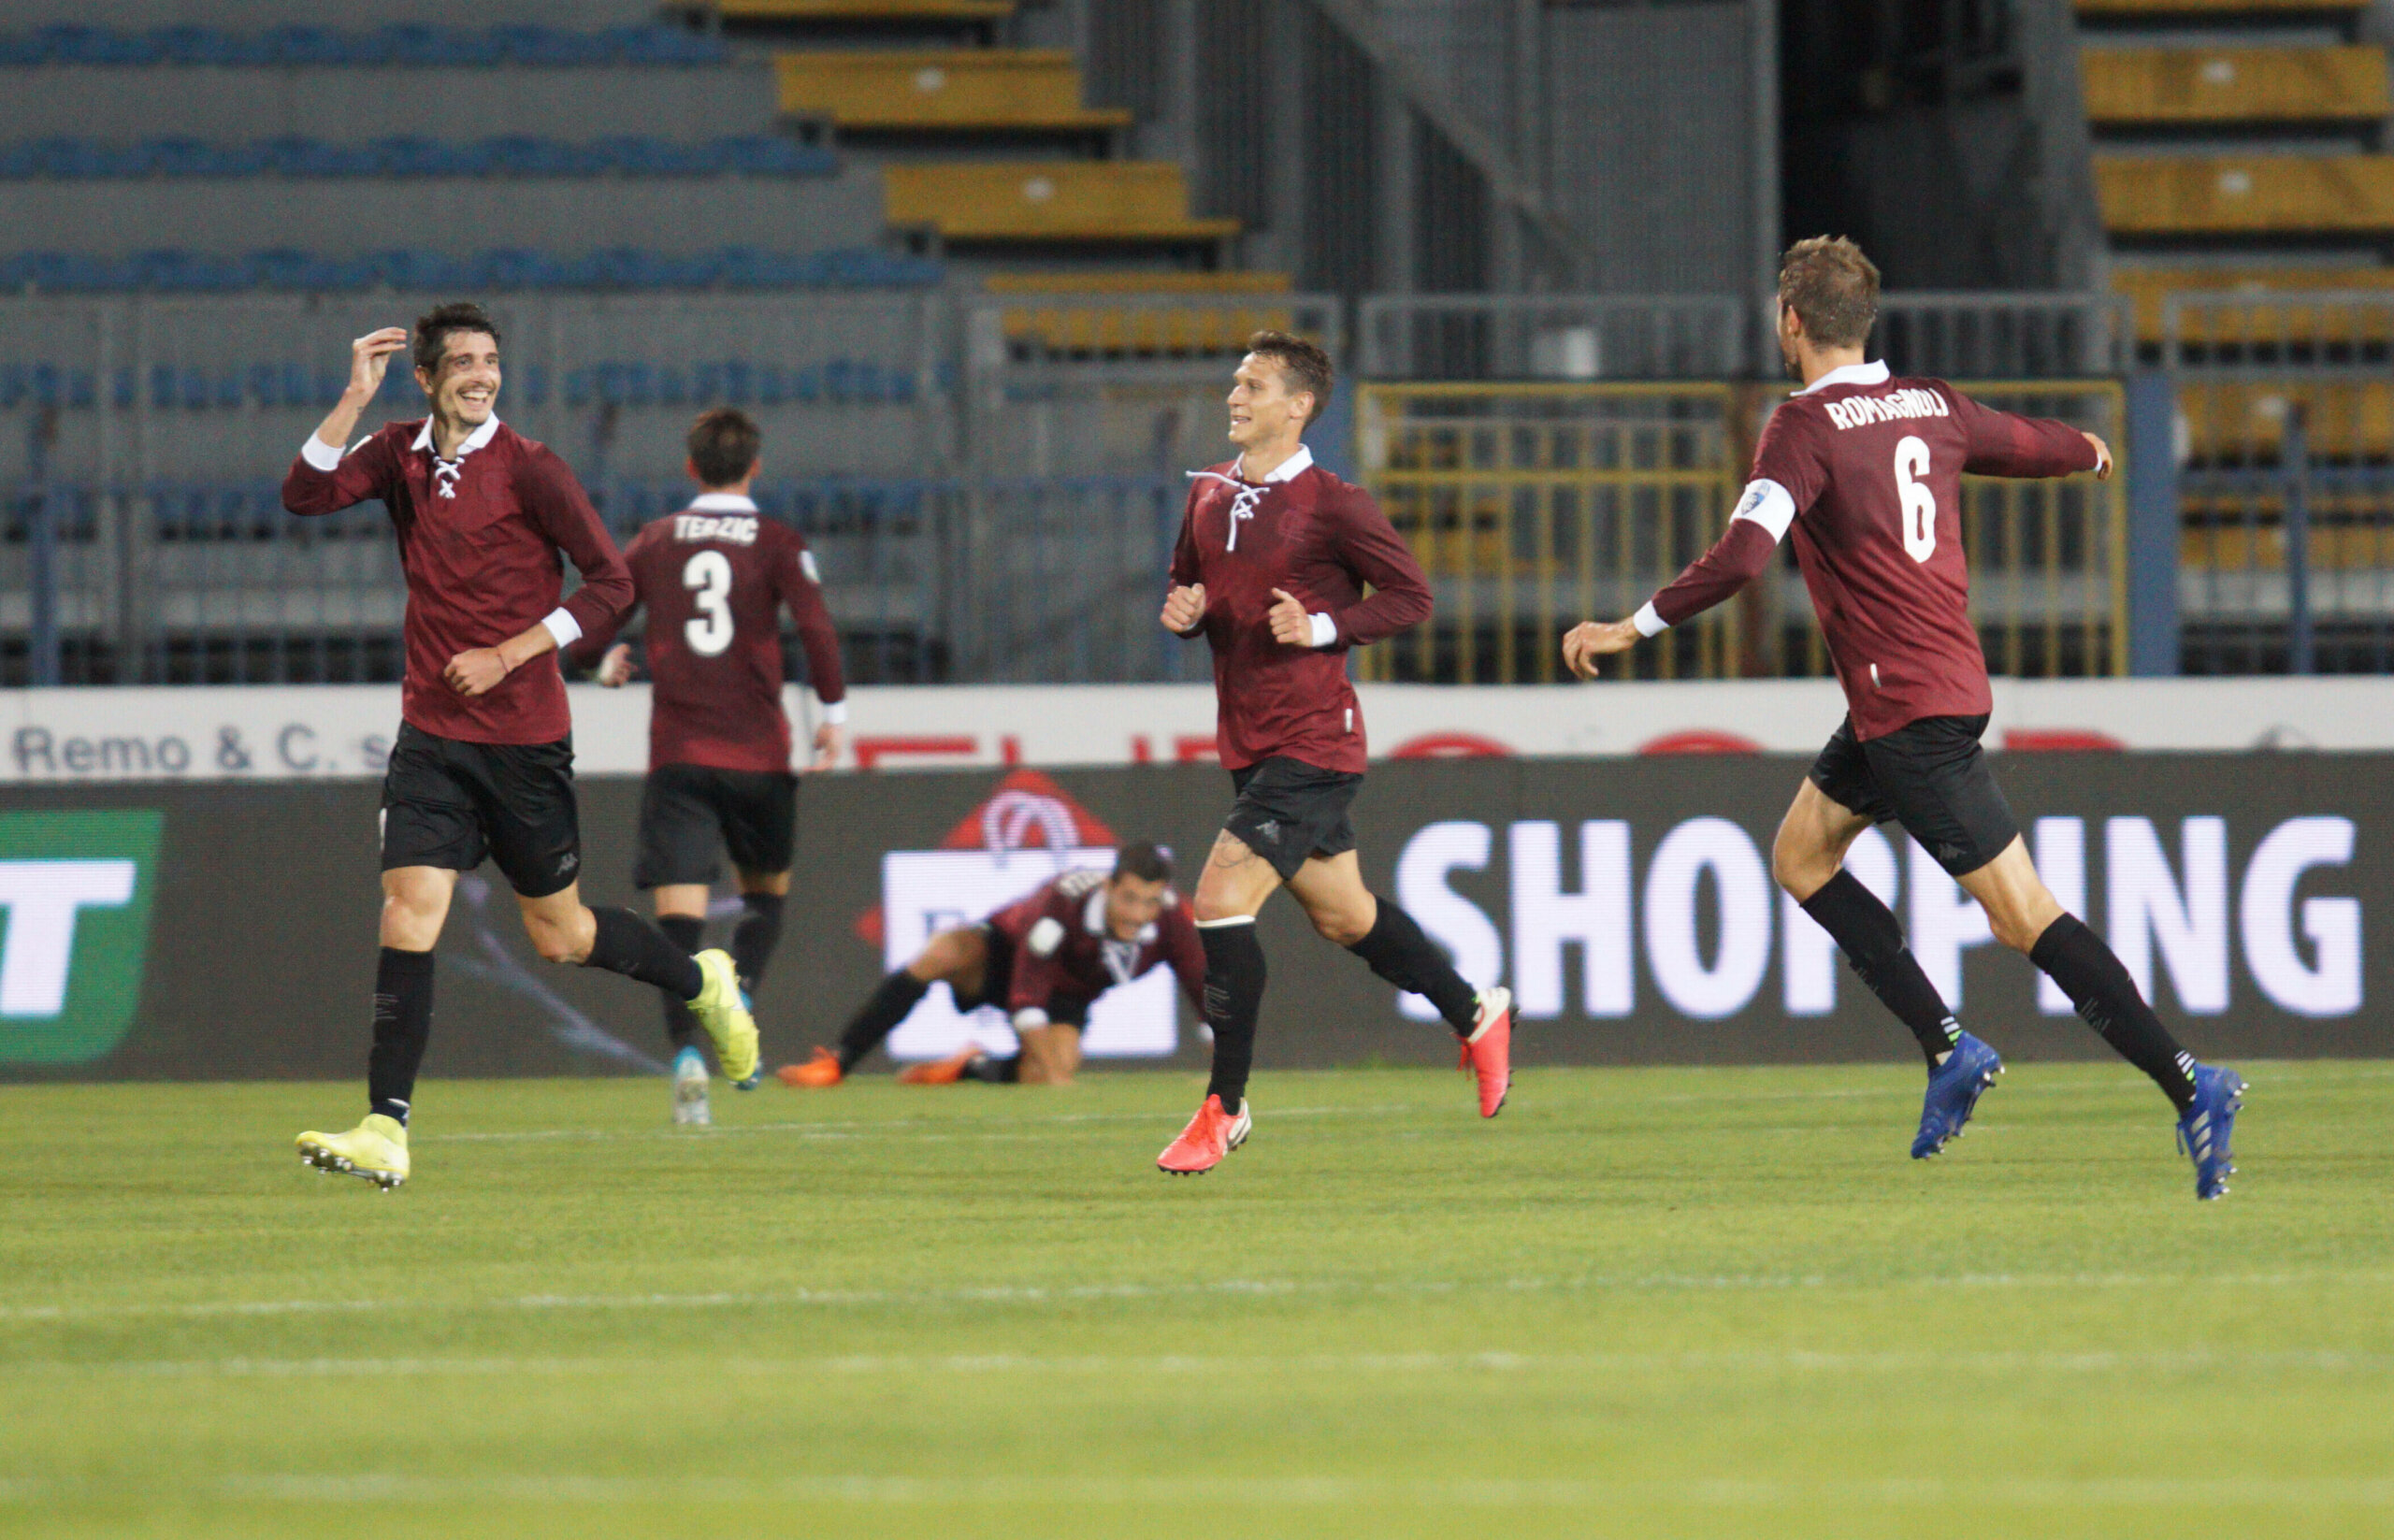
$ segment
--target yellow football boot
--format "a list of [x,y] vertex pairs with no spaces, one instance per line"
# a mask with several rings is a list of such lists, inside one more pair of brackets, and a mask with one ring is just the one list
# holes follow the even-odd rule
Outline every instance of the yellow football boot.
[[408,1180],[411,1167],[406,1127],[388,1115],[369,1115],[357,1128],[342,1133],[302,1132],[296,1142],[302,1162],[322,1171],[346,1173],[373,1182],[385,1192]]
[[718,1065],[725,1077],[740,1089],[753,1089],[760,1076],[758,1032],[729,954],[718,947],[694,955],[705,979],[701,992],[688,1006],[715,1043]]

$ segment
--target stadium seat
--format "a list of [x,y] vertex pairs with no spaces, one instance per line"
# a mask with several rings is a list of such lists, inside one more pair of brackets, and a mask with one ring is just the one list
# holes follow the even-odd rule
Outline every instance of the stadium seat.
[[2282,16],[2355,14],[2367,10],[2372,0],[2073,0],[2080,15],[2139,18],[2181,15],[2210,21],[2230,18]]
[[81,24],[54,25],[29,32],[0,33],[0,66],[42,65],[252,66],[268,65],[353,66],[398,65],[447,67],[500,65],[571,67],[611,64],[685,65],[721,63],[728,54],[722,38],[677,25],[623,26],[579,32],[526,23],[477,29],[407,24],[353,32],[296,23],[259,32],[239,32],[201,25],[169,25],[137,33]]
[[1138,272],[1072,273],[1067,271],[991,275],[984,286],[993,295],[1019,297],[1025,302],[1003,310],[1001,324],[1008,340],[1062,353],[1099,356],[1219,354],[1243,350],[1246,338],[1260,328],[1289,329],[1294,325],[1291,311],[1267,303],[1232,307],[1219,304],[1092,306],[1085,302],[1041,305],[1036,296],[1118,295],[1156,298],[1182,295],[1209,300],[1289,294],[1292,283],[1286,273],[1258,272],[1189,273]]
[[2257,155],[2167,159],[2098,155],[2095,161],[2098,193],[2106,224],[2115,235],[2157,237],[2373,234],[2394,230],[2394,155]]
[[1182,170],[1177,163],[980,162],[890,166],[884,172],[888,223],[898,228],[930,228],[949,242],[973,242],[1172,245],[1217,250],[1241,228],[1236,220],[1190,218]]
[[747,291],[936,287],[945,276],[937,261],[874,251],[774,252],[734,247],[699,252],[665,254],[619,250],[564,257],[517,249],[494,249],[459,256],[426,251],[393,250],[334,257],[284,248],[222,257],[165,250],[109,259],[87,253],[40,251],[0,255],[0,291],[50,293],[220,292],[260,288],[286,292],[346,292],[381,287],[408,291],[456,289],[513,291],[578,288],[716,288]]
[[2330,339],[2387,341],[2394,324],[2394,268],[2330,267],[2208,267],[2114,268],[2113,288],[2134,302],[2138,338],[2156,342],[2162,338],[2165,298],[2174,293],[2208,298],[2245,295],[2260,298],[2324,292],[2373,293],[2384,295],[2387,305],[2365,312],[2358,319],[2369,329],[2357,335],[2344,324],[2319,313],[2274,304],[2249,309],[2208,308],[2185,315],[2184,339],[2222,344],[2270,341],[2311,327],[2313,335]]
[[782,53],[776,61],[780,110],[788,116],[829,119],[846,129],[890,131],[980,130],[1115,132],[1129,127],[1134,117],[1126,111],[1084,107],[1080,76],[1074,55],[1062,50],[957,50],[933,53],[918,50],[889,52],[841,51]]
[[584,143],[508,135],[465,143],[407,136],[343,145],[294,136],[249,143],[217,144],[183,137],[145,140],[131,146],[111,146],[78,139],[53,138],[0,147],[0,180],[234,177],[271,174],[287,177],[582,177],[611,173],[645,176],[710,176],[728,173],[750,176],[811,177],[837,175],[840,163],[831,151],[771,134],[680,143],[642,136],[619,136]]
[[728,21],[907,22],[994,22],[1005,19],[1016,9],[1014,0],[714,0],[712,9]]
[[2373,46],[2320,48],[2090,49],[2083,53],[2082,71],[2088,118],[2098,125],[2360,122],[2383,118],[2389,109],[2386,51]]
[[2290,414],[2300,410],[2311,456],[2327,461],[2382,459],[2394,453],[2394,384],[2383,380],[2350,382],[2307,380],[2293,381],[2208,384],[2181,392],[2179,409],[2185,424],[2187,453],[2196,465],[2273,460],[2281,450]]

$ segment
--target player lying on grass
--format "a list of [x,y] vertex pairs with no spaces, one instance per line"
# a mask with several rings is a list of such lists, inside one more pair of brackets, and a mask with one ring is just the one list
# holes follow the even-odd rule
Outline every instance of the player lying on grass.
[[[779,615],[786,607],[795,623],[825,718],[814,736],[814,770],[836,762],[847,710],[838,637],[821,595],[813,555],[797,531],[764,516],[749,495],[758,471],[762,434],[747,415],[727,407],[701,413],[688,433],[685,469],[702,489],[688,508],[642,527],[624,554],[634,589],[632,610],[646,609],[645,652],[652,680],[651,764],[642,797],[634,885],[653,892],[657,928],[687,951],[700,950],[719,853],[728,851],[744,910],[728,946],[743,990],[754,996],[780,936],[783,904],[790,886],[798,798],[790,725],[783,704],[784,663]],[[665,1028],[674,1050],[674,1120],[708,1124],[707,1072],[689,1008],[668,995]],[[598,683],[618,687],[632,677],[631,647],[613,640],[632,612],[590,630],[566,653],[580,667],[597,663]]]
[[1181,638],[1204,637],[1211,648],[1218,698],[1218,748],[1236,798],[1198,884],[1194,908],[1205,956],[1204,1015],[1214,1034],[1213,1070],[1204,1104],[1158,1163],[1175,1175],[1207,1172],[1247,1137],[1253,1122],[1245,1099],[1267,970],[1254,917],[1275,891],[1286,885],[1321,936],[1354,952],[1382,979],[1429,999],[1463,1043],[1463,1063],[1476,1074],[1481,1115],[1495,1116],[1509,1091],[1509,992],[1475,992],[1407,914],[1363,885],[1349,813],[1366,767],[1365,729],[1344,655],[1427,620],[1433,598],[1417,561],[1370,496],[1315,465],[1302,435],[1328,404],[1334,381],[1329,356],[1312,341],[1269,330],[1252,337],[1226,400],[1234,460],[1194,474],[1160,622]]
[[[568,699],[554,651],[621,615],[633,592],[622,558],[570,469],[552,451],[506,428],[494,412],[502,380],[498,328],[480,306],[452,303],[430,311],[415,324],[412,361],[431,410],[425,420],[393,424],[342,450],[410,333],[392,326],[355,340],[349,385],[290,468],[281,496],[290,512],[312,516],[379,498],[395,523],[407,588],[402,724],[389,756],[382,798],[382,946],[374,992],[368,1116],[352,1131],[299,1135],[303,1159],[394,1187],[410,1175],[407,1128],[418,1070],[430,1035],[436,946],[460,875],[493,858],[515,890],[526,928],[541,957],[625,973],[691,1005],[735,1078],[756,1074],[757,1037],[728,954],[691,954],[627,910],[586,908],[578,895],[580,847]],[[561,554],[573,560],[583,585],[561,604]]]
[[2232,1127],[2244,1085],[2234,1071],[2199,1065],[2170,1036],[2113,952],[2042,885],[1979,743],[1993,704],[1983,653],[1969,616],[1960,521],[1961,474],[2045,478],[2113,470],[2103,440],[2059,422],[2024,418],[1983,407],[1940,380],[1895,378],[1863,351],[1876,313],[1879,273],[1852,241],[1816,237],[1791,248],[1781,266],[1777,325],[1783,356],[1804,387],[1772,414],[1755,452],[1753,476],[1723,539],[1627,621],[1578,626],[1564,640],[1564,658],[1581,678],[1594,678],[1596,663],[1722,602],[1768,568],[1781,537],[1789,534],[1850,711],[1798,790],[1773,846],[1776,879],[1835,940],[1864,981],[1913,1032],[1929,1062],[1929,1084],[1912,1156],[1929,1158],[1959,1133],[2003,1065],[1993,1050],[1960,1028],[1906,945],[1896,916],[1841,864],[1853,842],[1871,824],[1896,819],[1986,911],[1994,936],[2050,974],[2090,1025],[2170,1097],[2201,1200],[2226,1195]]
[[940,932],[909,965],[887,976],[844,1030],[837,1049],[818,1047],[812,1062],[784,1067],[778,1076],[791,1087],[824,1087],[838,1085],[901,1023],[933,983],[947,983],[959,1012],[992,1005],[1007,1011],[1021,1046],[1017,1055],[997,1058],[972,1047],[942,1060],[911,1067],[898,1076],[903,1084],[936,1085],[968,1079],[997,1083],[1070,1085],[1081,1062],[1081,1035],[1089,1007],[1105,989],[1133,982],[1160,965],[1173,967],[1192,1004],[1202,1011],[1204,960],[1187,906],[1171,886],[1172,864],[1152,843],[1121,846],[1110,874],[1087,870],[1063,873],[978,924]]

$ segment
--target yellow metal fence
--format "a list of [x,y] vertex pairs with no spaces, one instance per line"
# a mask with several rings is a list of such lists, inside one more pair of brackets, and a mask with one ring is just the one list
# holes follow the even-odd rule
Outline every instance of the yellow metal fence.
[[[1777,394],[1750,384],[1365,384],[1358,396],[1358,436],[1365,482],[1422,564],[1438,600],[1434,622],[1358,658],[1363,678],[1539,684],[1562,677],[1558,639],[1577,620],[1626,615],[1721,535],[1747,476],[1753,439]],[[2107,482],[1966,480],[1963,519],[1973,575],[1973,610],[1994,671],[2038,676],[2123,673],[2127,668],[2125,477]],[[1642,677],[1710,678],[1825,673],[1826,660],[1793,562],[1784,556],[1767,582],[1631,656]],[[1988,405],[2064,420],[2106,437],[2125,470],[2124,396],[2114,381],[1968,384],[1962,388]]]

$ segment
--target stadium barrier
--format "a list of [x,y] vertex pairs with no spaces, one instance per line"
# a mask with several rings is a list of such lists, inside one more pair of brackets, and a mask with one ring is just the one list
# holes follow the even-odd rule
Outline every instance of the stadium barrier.
[[[1757,387],[1710,383],[1369,383],[1360,386],[1357,439],[1363,478],[1421,563],[1438,600],[1433,622],[1358,659],[1361,678],[1552,683],[1561,670],[1556,639],[1576,621],[1627,614],[1724,530],[1773,398]],[[1962,517],[1971,572],[1971,604],[1991,667],[2011,676],[2071,677],[2127,673],[2129,644],[2126,398],[2113,381],[1962,381],[1960,388],[1992,406],[2077,423],[2113,444],[2122,470],[2108,482],[1965,478]],[[1624,660],[1645,678],[1824,675],[1828,664],[1800,577],[1784,562],[1767,582]]]
[[[1916,1059],[1904,1032],[1837,964],[1833,944],[1768,881],[1767,842],[1807,763],[1799,756],[1392,762],[1376,770],[1356,809],[1366,880],[1406,905],[1474,981],[1516,990],[1521,1064]],[[351,782],[14,787],[0,790],[0,1079],[359,1079],[374,953],[376,787]],[[2394,1027],[2366,1006],[2394,986],[2394,952],[2363,947],[2370,914],[2394,902],[2394,856],[2361,833],[2394,817],[2394,756],[2368,755],[2005,756],[2002,773],[2049,883],[2106,936],[2191,1048],[2208,1058],[2394,1054]],[[800,1058],[932,929],[968,920],[1067,867],[1102,863],[1118,839],[1155,839],[1190,862],[1209,845],[1230,793],[1218,769],[1189,765],[1046,771],[1022,768],[811,779],[802,792],[798,907],[757,1004],[770,1064]],[[482,873],[464,883],[441,950],[438,1023],[425,1070],[434,1076],[660,1072],[664,1056],[656,1002],[643,988],[534,960],[505,887]],[[2103,1057],[2101,1043],[2026,963],[1991,943],[1980,911],[1900,834],[1867,833],[1851,867],[1905,916],[1912,951],[1965,1019],[2016,1058]],[[1263,1007],[1262,1070],[1380,1061],[1452,1065],[1451,1039],[1353,960],[1334,955],[1284,901],[1266,910],[1264,942],[1279,967]],[[1111,995],[1090,1023],[1091,1056],[1110,1063],[1195,1069],[1205,1048],[1168,976]],[[584,782],[584,887],[593,901],[627,901],[640,783],[597,776]],[[946,1051],[967,1035],[1002,1047],[1001,1020],[958,1018],[938,990],[891,1045],[909,1058]]]

